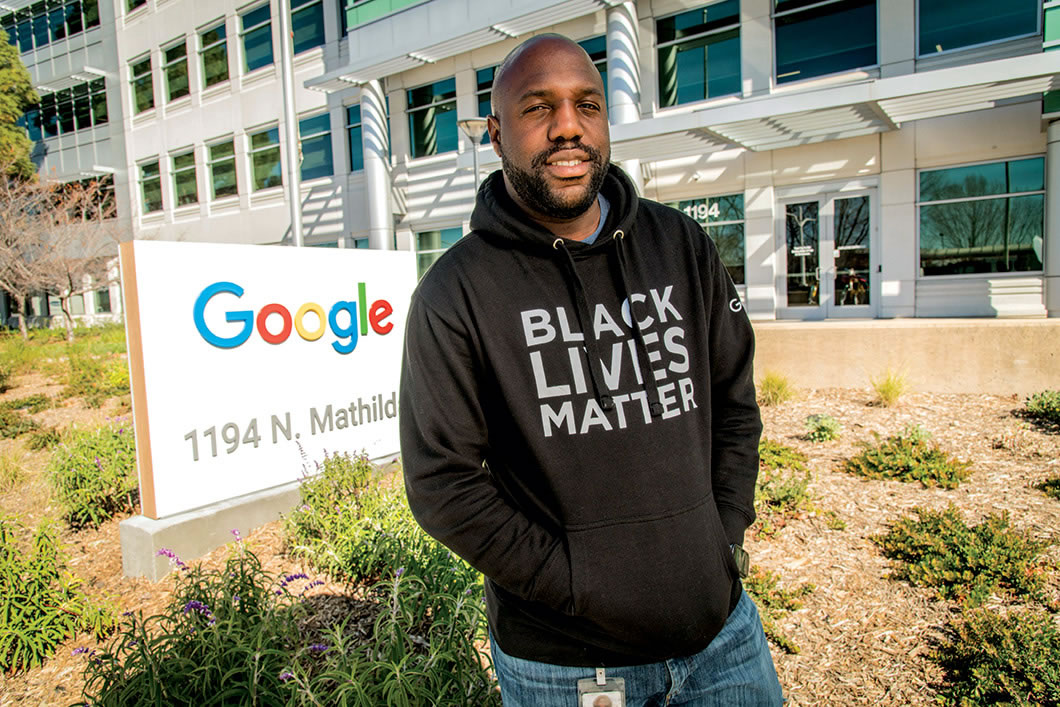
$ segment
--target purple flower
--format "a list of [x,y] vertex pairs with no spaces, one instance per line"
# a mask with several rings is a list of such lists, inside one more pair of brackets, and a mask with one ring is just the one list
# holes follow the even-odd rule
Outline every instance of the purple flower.
[[240,599],[239,595],[233,595],[233,602],[239,602],[240,600]]
[[231,533],[235,538],[237,542],[242,542],[242,538],[240,532],[237,528],[235,528],[230,531]]
[[293,673],[286,670],[280,673],[279,678],[281,681],[286,682],[294,677]]
[[[285,576],[281,581],[279,586],[281,590],[286,587],[290,583],[296,580],[300,579],[309,580],[308,576],[304,573],[293,573]],[[281,593],[278,589],[277,594]]]
[[325,644],[321,643],[317,643],[309,646],[309,651],[312,653],[316,653],[318,654],[326,652],[330,648]]
[[179,568],[183,569],[187,567],[185,563],[170,549],[166,548],[162,548],[157,551],[156,556],[163,556],[169,558],[171,562],[171,564]]
[[123,426],[122,428],[119,428],[118,433],[118,434],[122,434],[124,430]]
[[401,577],[406,569],[404,567],[400,567],[396,570],[395,575],[397,577]]
[[186,615],[192,612],[198,613],[208,620],[208,624],[212,625],[215,623],[215,619],[210,608],[203,602],[196,600],[188,601],[183,608],[183,613]]
[[79,655],[85,653],[87,653],[89,649],[85,647],[79,647],[72,650],[71,655]]

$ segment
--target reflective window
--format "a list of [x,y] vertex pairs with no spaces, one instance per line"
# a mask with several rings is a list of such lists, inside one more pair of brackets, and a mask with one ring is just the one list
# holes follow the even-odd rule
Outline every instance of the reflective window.
[[455,78],[448,79],[407,91],[412,153],[413,158],[457,150],[458,132],[456,121],[456,101]]
[[876,0],[832,0],[824,2],[811,2],[807,0],[776,0],[774,19],[775,29],[776,81],[782,83],[877,65],[877,17]]
[[352,247],[355,249],[369,249],[369,238],[354,238],[352,241]]
[[590,58],[599,72],[603,81],[604,89],[604,95],[607,96],[607,67],[606,36],[599,36],[577,42],[588,53]]
[[[476,71],[476,97],[479,117],[486,117],[490,115],[492,111],[491,103],[492,93],[492,86],[497,67],[496,66],[488,68],[482,69]],[[487,144],[489,140],[488,130],[483,136],[481,140],[481,144]]]
[[244,70],[249,72],[273,63],[270,5],[266,4],[241,15]]
[[126,11],[131,12],[147,4],[147,0],[126,0]]
[[51,43],[68,38],[100,24],[97,0],[51,0],[47,2],[38,2],[26,8],[0,16],[0,25],[7,34],[9,43],[19,48],[20,52],[26,52],[44,47]]
[[216,26],[200,33],[200,48],[199,52],[205,88],[227,80],[229,75],[226,34],[225,24],[222,22]]
[[252,189],[254,191],[282,185],[282,174],[278,131],[278,127],[273,127],[249,135]]
[[177,207],[198,203],[197,176],[194,151],[172,156],[172,176],[174,188],[174,195]]
[[701,8],[658,20],[656,24],[658,48],[659,98],[661,108],[740,92],[740,63],[739,0],[725,0]]
[[104,288],[96,291],[95,296],[96,306],[95,313],[110,313],[112,310],[110,292],[108,288]]
[[363,170],[364,165],[363,154],[363,142],[360,105],[352,105],[347,107],[347,117],[346,126],[349,149],[350,167],[350,171],[356,171]]
[[134,113],[139,113],[154,107],[153,84],[150,55],[135,61],[130,64],[131,85],[133,93],[133,105]]
[[156,160],[152,162],[140,165],[140,181],[142,197],[143,212],[148,213],[162,210],[163,206],[159,162]]
[[1040,0],[963,0],[959,3],[952,0],[918,0],[918,48],[921,56],[1035,34],[1039,31]]
[[325,43],[323,0],[291,0],[291,9],[293,44],[293,53],[298,54]]
[[208,146],[208,163],[213,199],[236,195],[238,191],[234,144],[232,140]]
[[101,78],[87,83],[79,84],[71,88],[56,92],[42,95],[40,104],[30,107],[18,123],[26,128],[30,139],[35,142],[42,139],[72,132],[94,126],[104,125],[109,121],[106,100],[105,80]]
[[744,202],[743,194],[729,195],[671,202],[667,204],[681,211],[698,222],[717,247],[723,263],[735,284],[745,284]]
[[329,114],[325,113],[320,115],[299,120],[299,134],[301,142],[301,179],[309,180],[334,174],[331,145],[330,118]]
[[163,70],[166,82],[168,100],[171,101],[189,95],[189,86],[186,43],[182,40],[179,44],[163,50],[164,65]]
[[343,33],[345,34],[360,24],[376,19],[396,11],[406,6],[422,2],[424,0],[344,0],[342,13]]
[[418,272],[420,278],[441,255],[447,249],[455,243],[462,237],[463,233],[461,227],[454,227],[434,231],[420,232],[416,234],[416,245]]
[[1044,231],[1044,158],[1036,157],[1021,160],[926,171],[920,172],[920,272],[922,276],[980,273],[1042,271]]

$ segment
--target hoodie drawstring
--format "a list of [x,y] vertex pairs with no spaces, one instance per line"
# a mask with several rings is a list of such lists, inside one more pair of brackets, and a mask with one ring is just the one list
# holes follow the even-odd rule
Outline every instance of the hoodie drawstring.
[[[589,361],[589,373],[595,397],[604,411],[609,411],[615,408],[613,397],[605,391],[600,381],[602,362],[597,341],[592,324],[592,316],[585,294],[584,285],[578,273],[572,254],[566,247],[562,238],[556,238],[553,243],[553,248],[564,253],[563,261],[568,271],[576,304],[576,314],[579,326],[582,332]],[[654,417],[660,416],[663,410],[654,376],[648,366],[649,358],[642,332],[631,311],[633,337],[636,346],[637,366],[640,373],[642,386],[648,395],[650,414]],[[620,284],[625,301],[629,301],[630,291],[626,270],[626,259],[624,251],[624,231],[616,230],[613,236],[616,246]]]

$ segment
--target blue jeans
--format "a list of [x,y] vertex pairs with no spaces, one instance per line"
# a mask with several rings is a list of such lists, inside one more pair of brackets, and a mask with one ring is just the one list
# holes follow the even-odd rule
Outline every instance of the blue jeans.
[[[721,631],[706,649],[695,655],[651,664],[606,669],[608,677],[624,677],[627,707],[650,707],[676,705],[695,707],[777,707],[783,703],[782,692],[755,604],[745,592]],[[491,636],[491,652],[505,707],[577,707],[577,680],[596,677],[594,668],[559,666],[505,655]]]

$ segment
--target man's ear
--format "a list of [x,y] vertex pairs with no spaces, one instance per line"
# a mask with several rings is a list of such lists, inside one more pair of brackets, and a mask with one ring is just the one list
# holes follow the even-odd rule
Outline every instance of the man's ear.
[[503,158],[501,143],[499,118],[492,114],[487,117],[487,129],[490,139],[491,146],[497,156]]

